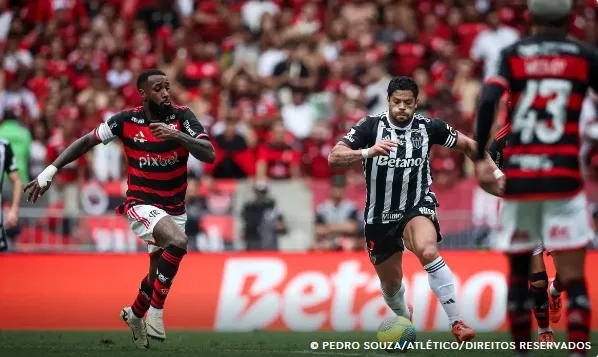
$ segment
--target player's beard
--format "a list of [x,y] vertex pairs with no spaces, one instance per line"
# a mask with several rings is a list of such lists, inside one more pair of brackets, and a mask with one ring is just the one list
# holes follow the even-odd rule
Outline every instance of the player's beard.
[[399,120],[399,117],[397,116],[393,116],[391,117],[393,124],[398,125],[396,126],[402,127],[407,126],[411,121],[413,117],[413,114],[409,115],[406,120]]
[[163,104],[165,103],[159,104],[155,103],[153,100],[149,100],[149,108],[152,113],[160,119],[165,118],[172,113],[172,107],[171,105]]

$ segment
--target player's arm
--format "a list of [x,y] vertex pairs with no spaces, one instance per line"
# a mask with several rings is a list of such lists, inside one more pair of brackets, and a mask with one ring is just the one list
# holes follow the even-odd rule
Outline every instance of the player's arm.
[[194,157],[203,162],[211,164],[215,162],[215,151],[209,139],[209,137],[205,130],[190,109],[186,109],[183,116],[181,131],[177,131],[177,134],[174,139],[190,152]]
[[12,192],[12,203],[7,215],[5,224],[8,229],[16,226],[18,220],[20,203],[23,191],[23,183],[21,179],[13,152],[9,143],[5,147],[5,163],[4,172],[6,172],[10,181],[11,181],[13,187]]
[[[498,105],[504,91],[509,89],[509,84],[508,80],[510,71],[506,54],[509,49],[502,51],[500,56],[495,74],[490,77],[486,82],[483,88],[480,100],[476,121],[476,126],[477,148],[475,152],[484,152],[486,146],[489,140],[491,129],[495,119]],[[480,161],[486,158],[480,155],[479,157],[474,157],[473,161]]]
[[396,143],[388,140],[384,140],[377,143],[372,148],[366,148],[371,138],[373,119],[369,117],[365,117],[358,122],[334,147],[328,157],[328,162],[330,167],[347,167],[352,165],[365,159],[381,155],[389,155],[391,151],[394,151],[397,145]]
[[[500,181],[503,186],[506,179],[502,171],[503,165],[503,157],[502,150],[505,144],[505,140],[503,139],[498,140],[494,139],[489,147],[489,154],[491,159],[494,163],[497,168],[494,172],[494,174],[498,181]],[[480,182],[480,187],[485,191],[491,194],[496,196],[500,196],[495,191],[493,185],[490,183],[484,182]]]
[[54,160],[54,162],[40,173],[37,178],[27,184],[24,189],[25,192],[31,189],[27,200],[35,203],[49,188],[54,175],[63,167],[83,156],[93,148],[100,143],[107,144],[118,136],[122,135],[122,129],[124,121],[124,114],[120,113],[113,116],[106,122],[101,124],[95,129],[72,143]]

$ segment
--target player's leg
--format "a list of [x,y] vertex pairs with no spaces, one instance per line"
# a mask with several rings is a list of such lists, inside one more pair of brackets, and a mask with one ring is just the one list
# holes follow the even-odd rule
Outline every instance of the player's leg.
[[[405,219],[406,225],[403,231],[404,246],[415,254],[424,268],[428,273],[428,278],[431,289],[435,293],[447,315],[450,323],[452,331],[458,341],[469,341],[475,337],[475,330],[464,324],[460,311],[453,273],[443,260],[438,251],[437,243],[441,238],[438,225],[436,219],[434,208],[421,207],[427,210],[420,210],[418,207],[416,213],[406,214]],[[429,217],[426,213],[430,210]]]
[[521,348],[521,343],[531,342],[531,329],[532,325],[531,314],[531,303],[528,292],[528,281],[531,263],[531,255],[534,250],[541,242],[540,238],[541,234],[540,230],[541,222],[540,218],[541,204],[533,202],[521,202],[504,200],[500,214],[497,227],[493,233],[492,242],[493,247],[506,253],[509,260],[509,265],[507,311],[510,331],[515,345],[517,356],[526,356],[528,351]]
[[585,269],[586,249],[589,242],[594,237],[586,211],[586,198],[581,194],[570,199],[549,201],[544,203],[543,220],[543,229],[545,236],[545,248],[550,251],[558,272],[559,279],[563,284],[567,293],[567,321],[568,341],[572,342],[569,356],[581,357],[586,355],[587,350],[585,345],[589,340],[591,316],[591,310],[585,277]]
[[156,276],[157,264],[162,254],[163,250],[152,245],[150,245],[150,261],[149,272],[141,281],[138,294],[131,308],[135,318],[143,318],[150,307],[151,300],[153,293],[153,284]]
[[402,282],[403,275],[402,270],[402,252],[403,248],[396,234],[396,224],[367,224],[365,228],[365,238],[369,256],[379,278],[383,298],[392,311],[397,315],[412,319],[411,312],[406,303],[405,296],[405,288]]
[[531,297],[533,305],[533,312],[538,325],[538,340],[548,342],[553,341],[553,333],[549,323],[548,298],[548,275],[547,275],[543,257],[544,247],[541,245],[533,252],[531,262],[531,268],[529,278],[529,293]]
[[156,223],[153,230],[153,235],[156,245],[165,248],[157,263],[156,274],[153,284],[153,291],[149,311],[148,309],[146,320],[148,336],[158,340],[164,340],[166,337],[163,321],[163,310],[164,304],[174,279],[178,271],[181,261],[187,252],[188,239],[185,233],[172,216],[164,215]]
[[549,307],[550,321],[557,324],[561,317],[562,301],[561,293],[565,290],[560,278],[557,270],[555,278],[551,280],[549,291]]

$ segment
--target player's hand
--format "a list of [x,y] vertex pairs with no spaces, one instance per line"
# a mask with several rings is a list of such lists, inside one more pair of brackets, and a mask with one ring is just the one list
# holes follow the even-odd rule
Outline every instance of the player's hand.
[[18,209],[10,209],[7,215],[5,223],[6,228],[9,229],[16,227],[18,222]]
[[175,129],[164,123],[150,123],[150,129],[152,133],[156,138],[164,140],[171,140],[176,139],[179,134],[179,131]]
[[27,201],[30,202],[35,203],[39,197],[43,196],[44,193],[48,190],[51,185],[51,181],[47,183],[47,185],[43,188],[40,186],[37,178],[35,178],[35,179],[27,184],[24,188],[24,192],[26,192],[31,189],[31,192],[29,193]]
[[387,140],[382,140],[369,149],[368,153],[368,157],[385,156],[391,155],[390,154],[390,152],[396,151],[396,149],[398,145],[395,141]]
[[495,169],[488,160],[482,160],[475,163],[475,169],[476,175],[478,179],[479,185],[482,187],[486,187],[494,185],[497,183],[497,179],[495,178],[493,173]]

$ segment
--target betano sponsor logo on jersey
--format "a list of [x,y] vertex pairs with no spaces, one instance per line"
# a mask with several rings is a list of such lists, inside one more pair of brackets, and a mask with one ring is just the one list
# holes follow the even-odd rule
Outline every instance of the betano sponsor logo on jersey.
[[152,167],[161,166],[165,166],[172,165],[176,164],[179,160],[178,159],[178,154],[175,152],[174,154],[166,157],[163,157],[159,155],[150,155],[148,154],[144,157],[139,158],[139,167],[141,168],[145,166],[154,166]]
[[381,166],[386,166],[390,168],[402,168],[417,167],[422,165],[425,159],[421,158],[411,158],[407,159],[397,158],[391,158],[387,156],[378,156],[376,165]]

